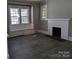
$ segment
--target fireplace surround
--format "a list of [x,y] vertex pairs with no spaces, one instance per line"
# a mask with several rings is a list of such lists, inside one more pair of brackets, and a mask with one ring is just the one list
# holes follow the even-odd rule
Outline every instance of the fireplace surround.
[[61,28],[61,38],[66,40],[70,40],[68,38],[68,33],[69,23],[69,19],[65,18],[57,18],[55,19],[48,19],[48,35],[54,36],[53,33],[53,29],[52,28],[54,27]]

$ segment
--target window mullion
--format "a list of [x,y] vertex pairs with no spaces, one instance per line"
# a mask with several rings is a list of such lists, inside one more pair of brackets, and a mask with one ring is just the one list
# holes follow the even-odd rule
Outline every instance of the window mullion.
[[21,8],[19,8],[19,15],[20,17],[19,16],[20,23],[21,25]]

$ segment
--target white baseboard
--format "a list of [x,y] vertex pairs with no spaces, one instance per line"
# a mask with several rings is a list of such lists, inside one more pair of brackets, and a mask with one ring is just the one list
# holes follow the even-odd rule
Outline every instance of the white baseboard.
[[10,32],[9,36],[7,37],[11,37],[23,35],[27,35],[35,33],[36,32],[32,29],[28,29],[30,30],[27,30],[15,31]]
[[71,41],[72,41],[72,36],[71,38],[70,35],[68,40]]

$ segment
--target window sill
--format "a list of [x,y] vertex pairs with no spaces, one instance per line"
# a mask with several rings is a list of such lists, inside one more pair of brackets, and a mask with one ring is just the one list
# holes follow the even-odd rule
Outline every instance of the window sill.
[[33,28],[25,28],[27,29],[22,29],[10,30],[10,32],[22,31],[31,30],[33,30]]
[[28,25],[32,23],[24,23],[22,24],[10,24],[11,26],[22,25]]

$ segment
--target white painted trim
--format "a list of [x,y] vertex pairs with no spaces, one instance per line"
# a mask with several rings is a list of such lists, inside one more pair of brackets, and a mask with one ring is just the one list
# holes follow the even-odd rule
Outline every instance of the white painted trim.
[[72,41],[72,36],[71,38],[70,35],[68,40],[71,41]]
[[15,4],[26,5],[32,5],[31,3],[23,2],[19,2],[21,1],[17,2],[19,1],[15,2],[17,1],[8,1],[8,4]]
[[9,59],[9,52],[7,55],[7,59]]
[[33,28],[26,28],[22,29],[10,30],[10,32],[17,31],[29,30],[33,30]]
[[71,19],[69,18],[55,18],[51,19],[47,18],[46,20],[57,21],[69,21]]
[[8,37],[8,38],[11,37],[23,35],[27,35],[35,33],[35,30],[31,29],[27,30],[25,30],[19,31],[14,31],[10,32],[9,36]]

